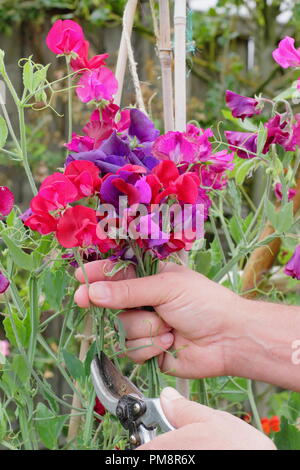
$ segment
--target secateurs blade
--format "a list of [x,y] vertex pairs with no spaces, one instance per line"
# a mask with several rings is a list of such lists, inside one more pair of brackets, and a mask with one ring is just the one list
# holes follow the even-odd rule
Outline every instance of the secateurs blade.
[[123,376],[121,372],[102,351],[100,355],[95,357],[91,365],[91,374],[97,397],[106,409],[117,417],[122,425],[129,433],[129,440],[131,448],[135,448],[143,444],[152,440],[157,434],[158,428],[163,432],[167,432],[175,429],[169,422],[165,416],[158,398],[146,398],[141,392],[127,377]]

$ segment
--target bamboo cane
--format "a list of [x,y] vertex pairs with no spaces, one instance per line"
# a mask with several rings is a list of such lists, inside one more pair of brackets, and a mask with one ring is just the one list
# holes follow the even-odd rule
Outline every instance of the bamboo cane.
[[117,105],[120,106],[122,97],[123,87],[128,55],[128,47],[127,49],[128,36],[131,36],[134,20],[134,18],[137,7],[138,0],[128,0],[124,11],[123,20],[123,25],[126,24],[127,28],[126,32],[123,26],[122,32],[117,62],[116,69],[116,76],[118,83],[118,90],[114,100]]
[[[252,290],[260,284],[265,274],[272,266],[279,252],[281,244],[281,238],[276,238],[265,246],[260,247],[253,251],[245,267],[242,278],[242,291],[245,292],[244,297],[251,298],[255,297],[258,291]],[[298,177],[296,185],[297,192],[293,199],[294,207],[294,214],[296,214],[300,208],[300,178]],[[259,239],[262,240],[274,233],[274,229],[268,221]]]
[[[174,92],[175,98],[175,131],[186,132],[186,6],[186,0],[175,0],[174,11],[174,82],[175,88]],[[187,398],[189,397],[189,381],[185,379],[177,378],[176,385],[177,390],[184,396]],[[181,251],[180,256],[183,263],[187,265],[188,259],[186,252]]]
[[164,124],[164,128],[165,132],[172,131],[174,130],[174,109],[173,90],[172,67],[172,53],[171,42],[170,19],[170,13],[169,0],[159,0],[159,38],[158,42],[160,65],[161,63],[162,88],[163,102]]

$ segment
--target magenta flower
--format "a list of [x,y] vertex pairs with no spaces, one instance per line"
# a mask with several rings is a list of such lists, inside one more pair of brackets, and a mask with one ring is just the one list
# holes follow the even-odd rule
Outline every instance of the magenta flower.
[[4,356],[9,356],[10,352],[10,345],[8,341],[6,340],[0,340],[0,353]]
[[83,45],[84,40],[84,36],[83,31],[80,25],[75,22],[71,20],[57,20],[52,27],[47,35],[46,42],[49,49],[56,54],[63,54],[68,55],[73,52],[78,53],[81,49]]
[[8,279],[0,272],[0,293],[1,294],[5,293],[8,288],[9,288],[10,283]]
[[94,100],[98,102],[102,100],[111,101],[118,88],[118,83],[112,71],[105,67],[100,67],[98,70],[86,71],[81,77],[79,81],[78,86],[76,90],[78,97],[82,102],[86,103]]
[[293,255],[287,264],[284,269],[284,273],[287,275],[292,277],[298,280],[300,280],[300,245],[298,245],[295,250],[294,254]]
[[170,131],[156,139],[152,149],[153,155],[162,160],[170,160],[176,163],[187,162],[205,161],[212,151],[212,146],[209,140],[209,138],[213,136],[211,129],[203,130],[191,124],[187,126],[187,132],[176,132]]
[[272,54],[274,59],[280,66],[284,68],[293,67],[300,67],[300,48],[296,49],[294,45],[294,39],[287,36],[279,42],[278,48],[274,50]]
[[6,216],[10,213],[13,207],[14,203],[14,196],[12,192],[6,187],[4,186],[0,186],[0,220],[2,216]]
[[256,156],[257,148],[257,139],[258,137],[256,133],[251,133],[232,131],[225,131],[225,136],[230,146],[229,148],[233,151],[235,151],[240,158],[248,159]]
[[261,114],[262,110],[259,106],[259,101],[253,98],[246,97],[235,93],[227,89],[226,94],[226,100],[227,106],[231,109],[233,117],[240,118],[243,120],[247,117],[251,117],[256,114]]
[[[282,200],[282,184],[280,183],[276,183],[274,190],[276,198],[279,200]],[[290,188],[288,191],[288,201],[290,201],[296,195],[297,191],[298,190]]]
[[84,40],[81,46],[81,48],[77,51],[78,57],[71,60],[71,66],[74,71],[83,71],[80,73],[84,73],[84,69],[94,70],[106,64],[106,60],[109,56],[109,54],[103,54],[94,56],[90,60],[88,57],[89,53],[89,49],[90,43],[86,40]]

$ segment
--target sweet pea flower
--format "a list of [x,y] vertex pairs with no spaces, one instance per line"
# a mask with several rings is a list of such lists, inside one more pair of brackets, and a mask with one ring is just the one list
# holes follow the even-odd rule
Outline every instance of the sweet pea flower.
[[[280,183],[276,183],[275,186],[274,190],[276,198],[279,200],[282,200],[282,184]],[[295,195],[296,195],[297,191],[296,189],[290,188],[289,187],[288,194],[288,201],[292,200]]]
[[56,231],[57,224],[58,220],[45,211],[41,213],[33,213],[31,216],[27,217],[25,221],[24,220],[24,225],[28,227],[32,230],[39,232],[42,235],[46,235]]
[[274,59],[281,67],[285,68],[292,67],[296,67],[294,68],[300,67],[300,48],[296,49],[294,45],[295,40],[291,37],[287,36],[279,42],[278,48],[274,50],[272,54]]
[[94,148],[94,139],[88,136],[81,136],[75,133],[72,133],[72,139],[68,144],[67,142],[66,146],[70,151],[75,152],[83,152],[91,150]]
[[0,272],[0,293],[1,294],[5,293],[8,288],[9,288],[10,283],[8,279]]
[[54,23],[47,36],[46,41],[47,45],[50,50],[56,54],[60,54],[69,55],[73,53],[78,53],[82,49],[84,40],[84,34],[82,29],[80,25],[75,22],[71,20],[63,20],[59,19]]
[[256,133],[250,133],[234,131],[225,131],[225,136],[229,144],[230,150],[236,152],[239,157],[246,159],[253,158],[256,156],[257,148],[257,141],[258,137]]
[[0,186],[0,221],[3,216],[8,216],[11,211],[13,207],[14,203],[14,196],[12,192],[8,188],[4,186]]
[[102,66],[106,64],[106,60],[109,56],[109,54],[105,54],[97,55],[90,59],[88,59],[89,52],[89,48],[90,44],[87,40],[84,40],[80,48],[77,52],[78,56],[71,60],[71,66],[74,71],[79,71],[79,73],[83,73],[85,70],[83,69],[93,70],[97,69]]
[[96,213],[93,209],[79,205],[68,208],[60,218],[57,225],[56,235],[59,243],[65,248],[82,247],[88,247],[95,244],[97,240],[96,230],[97,222]]
[[64,174],[74,185],[77,189],[78,193],[78,198],[89,197],[99,191],[101,183],[101,179],[99,177],[99,170],[97,166],[93,163],[89,161],[75,161],[68,164],[65,170]]
[[101,67],[97,70],[87,71],[83,73],[79,81],[76,91],[78,97],[82,102],[86,103],[92,101],[98,101],[104,100],[111,101],[118,88],[118,83],[112,71],[105,67]]
[[262,112],[262,108],[259,108],[259,101],[253,98],[245,97],[247,96],[240,95],[229,90],[226,90],[226,101],[227,105],[231,110],[233,117],[237,118],[241,118],[243,121],[247,117],[251,117],[256,114],[260,114]]
[[295,250],[295,251],[293,255],[286,265],[284,269],[284,273],[289,276],[298,280],[300,280],[300,245],[298,245]]
[[4,357],[9,356],[10,352],[10,345],[8,341],[6,340],[0,340],[0,352]]
[[213,135],[210,129],[202,132],[202,129],[197,128],[193,125],[189,125],[186,133],[170,131],[156,139],[153,146],[153,155],[162,160],[170,160],[176,163],[187,162],[191,163],[205,158],[212,151],[211,144],[208,139]]

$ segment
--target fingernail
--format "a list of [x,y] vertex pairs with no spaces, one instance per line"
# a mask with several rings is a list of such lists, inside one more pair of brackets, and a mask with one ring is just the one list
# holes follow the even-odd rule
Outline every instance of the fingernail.
[[181,394],[175,389],[171,387],[167,387],[163,389],[161,393],[161,397],[167,400],[175,400],[181,398],[183,398]]
[[160,337],[161,343],[166,344],[164,345],[169,345],[173,343],[174,337],[172,333],[166,333],[164,334]]
[[89,295],[91,299],[91,300],[99,302],[109,300],[110,296],[110,291],[105,282],[96,282],[98,283],[91,284],[89,288]]

